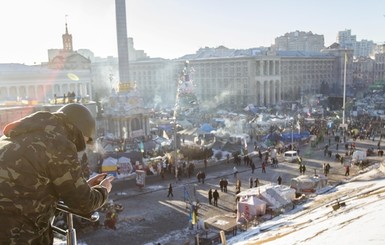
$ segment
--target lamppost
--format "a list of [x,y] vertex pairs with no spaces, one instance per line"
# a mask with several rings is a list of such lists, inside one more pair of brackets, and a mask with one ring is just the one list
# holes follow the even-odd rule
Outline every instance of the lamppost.
[[291,149],[294,150],[293,134],[294,128],[294,118],[293,121],[291,124]]

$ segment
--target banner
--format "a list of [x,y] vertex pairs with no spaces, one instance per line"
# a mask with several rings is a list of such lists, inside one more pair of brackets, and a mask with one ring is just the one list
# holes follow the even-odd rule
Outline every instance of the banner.
[[145,171],[141,170],[136,170],[136,185],[140,187],[144,187],[145,185],[145,178],[146,174]]

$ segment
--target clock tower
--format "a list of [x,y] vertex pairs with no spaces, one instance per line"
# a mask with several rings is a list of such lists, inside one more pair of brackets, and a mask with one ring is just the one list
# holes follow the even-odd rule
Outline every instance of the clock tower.
[[65,28],[65,34],[62,35],[63,45],[63,51],[71,52],[73,51],[72,40],[72,35],[68,33],[67,23],[66,21]]

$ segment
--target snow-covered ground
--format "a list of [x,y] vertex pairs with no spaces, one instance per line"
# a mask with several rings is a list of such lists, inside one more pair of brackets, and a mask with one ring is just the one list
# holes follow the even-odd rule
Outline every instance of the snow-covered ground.
[[[384,245],[385,243],[385,163],[380,163],[372,166],[361,174],[338,186],[325,188],[307,202],[297,206],[290,213],[286,213],[252,228],[228,240],[226,244],[233,245],[266,244],[270,245],[295,244],[326,244],[329,242],[353,245],[357,244]],[[339,200],[340,207],[334,210],[337,200]]]

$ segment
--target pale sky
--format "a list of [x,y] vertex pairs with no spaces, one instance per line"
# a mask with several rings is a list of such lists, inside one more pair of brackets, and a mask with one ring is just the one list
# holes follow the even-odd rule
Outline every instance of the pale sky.
[[[298,30],[324,35],[326,47],[335,42],[338,31],[349,29],[359,42],[363,39],[381,43],[385,43],[385,0],[324,0],[320,1],[310,0],[126,0],[127,14],[127,32],[129,37],[133,37],[135,50],[143,50],[151,57],[178,58],[186,54],[194,53],[201,47],[215,47],[223,45],[229,48],[242,49],[272,45],[276,37]],[[28,64],[48,62],[47,49],[62,49],[62,35],[65,30],[66,14],[69,32],[73,37],[74,49],[89,49],[98,57],[117,56],[116,29],[114,0],[2,0],[0,7],[0,63],[23,63]]]

